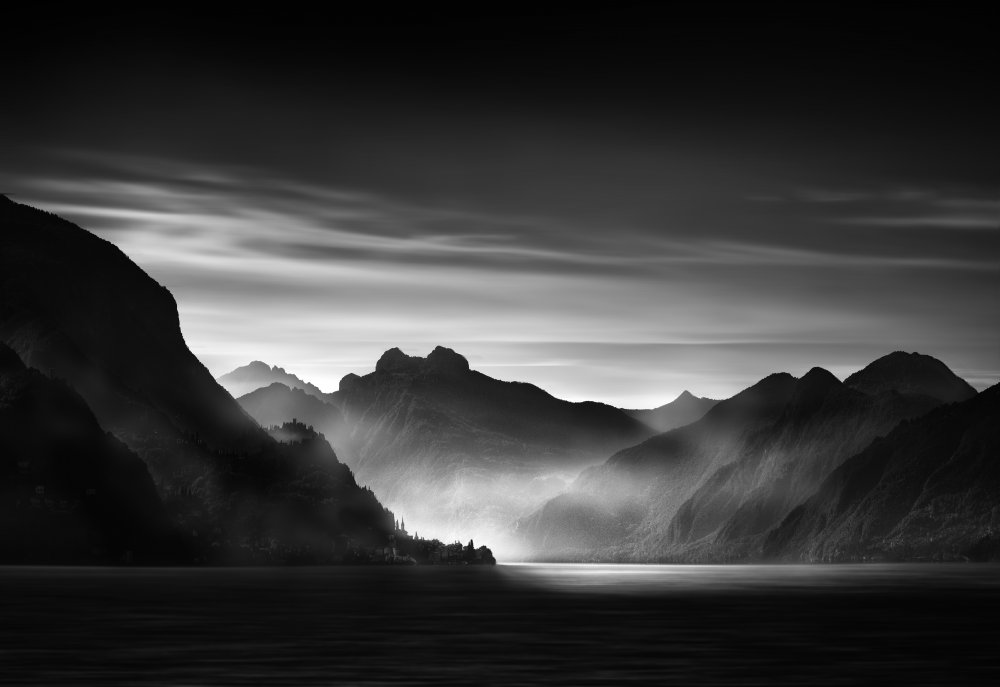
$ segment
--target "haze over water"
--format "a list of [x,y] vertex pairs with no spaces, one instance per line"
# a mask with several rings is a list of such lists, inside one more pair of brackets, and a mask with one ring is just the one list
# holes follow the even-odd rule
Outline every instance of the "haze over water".
[[1000,571],[996,566],[940,565],[792,566],[681,566],[503,565],[491,570],[456,567],[134,569],[0,568],[0,610],[4,619],[0,636],[0,683],[39,684],[86,682],[105,684],[437,684],[626,684],[679,682],[705,684],[852,684],[864,681],[921,684],[996,683],[996,614],[1000,609]]

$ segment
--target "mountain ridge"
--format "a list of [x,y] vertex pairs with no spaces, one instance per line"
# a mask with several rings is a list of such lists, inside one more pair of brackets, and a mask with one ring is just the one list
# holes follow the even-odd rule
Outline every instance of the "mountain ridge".
[[[534,556],[574,560],[721,562],[759,558],[766,533],[802,500],[811,495],[830,471],[902,422],[914,419],[949,401],[958,390],[963,396],[965,383],[939,362],[917,358],[920,368],[933,371],[915,380],[899,376],[895,353],[872,362],[860,372],[884,369],[887,357],[896,376],[874,375],[881,384],[866,393],[845,383],[823,368],[814,368],[798,379],[786,373],[775,373],[714,406],[699,421],[653,437],[611,456],[602,464],[585,470],[566,493],[518,523],[518,530],[533,542]],[[615,538],[596,543],[589,533],[590,549],[560,538],[576,517],[589,518],[591,531],[617,532]],[[852,378],[864,382],[865,374]]]
[[261,388],[267,387],[274,383],[281,383],[292,389],[300,389],[306,393],[322,401],[326,400],[327,394],[314,385],[306,381],[278,366],[272,366],[256,359],[245,365],[237,368],[218,377],[216,381],[228,391],[235,399]]

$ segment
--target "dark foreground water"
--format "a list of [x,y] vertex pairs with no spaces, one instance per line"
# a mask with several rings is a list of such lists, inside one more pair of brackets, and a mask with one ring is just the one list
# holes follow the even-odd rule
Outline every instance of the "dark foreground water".
[[662,566],[500,566],[495,569],[461,568],[140,569],[0,568],[0,682],[22,684],[437,684],[856,684],[1000,684],[1000,567],[967,565],[924,566],[698,567]]

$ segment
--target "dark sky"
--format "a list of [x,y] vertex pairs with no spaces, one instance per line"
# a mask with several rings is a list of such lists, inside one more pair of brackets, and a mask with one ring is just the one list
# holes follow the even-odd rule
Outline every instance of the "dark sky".
[[346,371],[365,372],[390,345],[423,355],[438,343],[455,347],[488,375],[536,382],[559,396],[641,406],[662,403],[688,387],[696,394],[726,396],[776,369],[799,374],[818,364],[841,376],[894,349],[936,354],[980,389],[1000,376],[1000,112],[996,104],[997,27],[961,5],[908,4],[875,11],[824,3],[789,12],[698,3],[657,12],[639,6],[566,14],[495,7],[494,13],[431,15],[419,10],[326,14],[236,11],[217,20],[171,12],[28,16],[8,22],[0,138],[0,191],[64,215],[112,240],[176,294],[188,345],[218,374],[258,357],[331,389]]

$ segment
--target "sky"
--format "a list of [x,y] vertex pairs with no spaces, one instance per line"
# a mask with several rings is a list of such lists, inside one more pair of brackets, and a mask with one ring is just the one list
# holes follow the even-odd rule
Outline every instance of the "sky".
[[955,4],[857,11],[840,4],[811,4],[809,10],[730,10],[721,5],[680,5],[663,15],[625,3],[614,11],[562,15],[535,10],[440,16],[419,11],[321,18],[277,12],[215,20],[162,12],[19,18],[17,36],[1,48],[7,69],[0,118],[0,193],[64,216],[113,242],[176,296],[186,343],[216,376],[255,359],[278,365],[330,391],[347,372],[367,373],[390,346],[418,356],[441,344],[463,353],[475,369],[502,379],[532,382],[563,398],[652,408],[685,391],[724,398],[777,370],[799,375],[817,365],[842,377],[894,349],[934,354],[980,390],[1000,380],[1000,114],[995,99],[996,29]]

